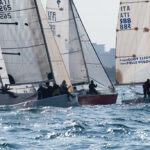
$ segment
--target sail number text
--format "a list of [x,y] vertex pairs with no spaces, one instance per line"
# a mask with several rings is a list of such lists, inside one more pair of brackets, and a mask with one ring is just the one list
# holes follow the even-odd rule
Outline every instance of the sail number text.
[[120,59],[120,65],[132,65],[141,64],[145,64],[150,63],[150,56],[145,56],[141,57],[129,58],[126,58]]
[[120,30],[124,30],[131,29],[131,25],[132,21],[130,17],[130,6],[123,6],[119,9],[121,10],[120,17]]
[[56,12],[52,11],[48,11],[48,19],[50,22],[50,27],[53,33],[53,35],[56,35],[56,27],[53,23],[57,22],[56,21]]
[[10,1],[8,0],[0,0],[0,19],[11,19],[11,12],[8,12],[12,10],[12,8],[10,4]]

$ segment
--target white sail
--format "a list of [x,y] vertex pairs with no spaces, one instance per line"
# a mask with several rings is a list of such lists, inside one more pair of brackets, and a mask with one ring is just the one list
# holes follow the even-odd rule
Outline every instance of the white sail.
[[83,58],[82,51],[79,39],[74,20],[72,11],[69,0],[60,1],[60,3],[56,2],[58,1],[51,0],[47,0],[46,8],[46,12],[50,26],[51,30],[53,31],[53,35],[54,35],[65,64],[70,77],[71,83],[74,84],[79,84],[84,82],[88,82],[88,76],[86,70],[85,63]]
[[40,16],[43,28],[43,31],[45,35],[45,39],[47,44],[47,48],[49,52],[49,55],[52,66],[55,79],[55,82],[56,80],[57,84],[61,84],[63,80],[67,80],[66,81],[67,84],[70,88],[71,86],[70,91],[73,91],[71,82],[69,78],[69,76],[64,63],[58,47],[52,32],[49,26],[49,24],[44,10],[42,4],[40,0],[37,0],[37,3]]
[[6,84],[9,84],[10,83],[8,78],[8,74],[7,73],[6,68],[3,57],[1,49],[1,46],[0,48],[0,78],[2,84],[4,84],[0,86],[2,86]]
[[94,48],[86,31],[83,25],[79,15],[75,6],[72,0],[71,1],[72,7],[74,15],[77,25],[77,29],[79,33],[79,36],[81,41],[82,49],[83,53],[87,68],[90,80],[94,80],[102,90],[106,88],[107,89],[113,89],[113,86],[104,69],[96,52]]
[[50,72],[50,67],[48,62],[46,50],[45,45],[42,34],[38,16],[34,0],[20,0],[22,1],[14,0],[6,0],[4,1],[0,1],[0,10],[1,8],[0,15],[0,44],[2,48],[3,56],[6,66],[7,73],[14,79],[16,84],[18,84],[36,82],[47,80],[47,72]]
[[116,53],[116,79],[118,84],[140,83],[146,81],[147,78],[150,78],[150,1],[140,0],[121,0],[120,5],[119,15],[117,28],[117,32]]
[[89,80],[94,80],[102,90],[105,89],[113,88],[112,84],[107,75],[103,67],[87,34],[79,16],[75,7],[75,6],[71,0],[69,1],[70,0],[61,1],[58,5],[57,1],[49,0],[47,0],[46,11],[47,9],[47,14],[49,21],[51,29],[52,29],[64,60],[71,79],[72,84],[78,83],[89,82]]

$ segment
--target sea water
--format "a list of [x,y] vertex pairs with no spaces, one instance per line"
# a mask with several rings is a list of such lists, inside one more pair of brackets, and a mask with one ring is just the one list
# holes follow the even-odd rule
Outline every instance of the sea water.
[[[150,150],[150,104],[134,104],[126,105],[121,103],[122,100],[129,98],[135,97],[134,90],[129,87],[116,87],[119,94],[117,101],[117,104],[104,106],[91,106],[63,108],[52,107],[34,108],[22,108],[3,106],[5,107],[0,107],[0,149],[5,150],[21,149],[22,150],[81,150],[79,149],[86,150]],[[141,86],[136,89],[138,92],[142,92]]]

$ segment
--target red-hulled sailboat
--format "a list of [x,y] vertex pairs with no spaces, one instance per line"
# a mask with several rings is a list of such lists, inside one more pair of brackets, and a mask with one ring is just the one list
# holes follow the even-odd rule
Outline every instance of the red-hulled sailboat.
[[99,92],[99,94],[91,95],[87,93],[89,92],[80,92],[78,98],[79,104],[84,105],[101,105],[112,104],[116,103],[117,95],[117,93],[115,93],[114,87],[109,78],[94,48],[86,31],[82,22],[75,6],[72,0],[55,1],[51,0],[47,0],[46,7],[46,12],[50,26],[52,30],[58,45],[60,51],[64,61],[66,67],[71,80],[72,85],[76,86],[77,88],[83,86],[84,85],[88,85],[91,80],[92,80],[97,84]]
[[106,94],[108,95],[104,94],[99,94],[97,95],[85,95],[79,96],[78,100],[80,105],[105,105],[114,104],[116,103],[117,95],[118,94]]

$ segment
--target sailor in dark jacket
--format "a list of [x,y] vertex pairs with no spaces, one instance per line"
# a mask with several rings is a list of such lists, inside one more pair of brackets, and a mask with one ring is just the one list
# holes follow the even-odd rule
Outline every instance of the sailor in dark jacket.
[[89,85],[89,93],[92,94],[98,94],[98,93],[95,88],[97,87],[96,83],[95,85],[93,80],[91,80],[91,82]]
[[42,83],[39,84],[38,95],[38,100],[42,99],[47,97],[47,93],[46,88],[43,87]]

